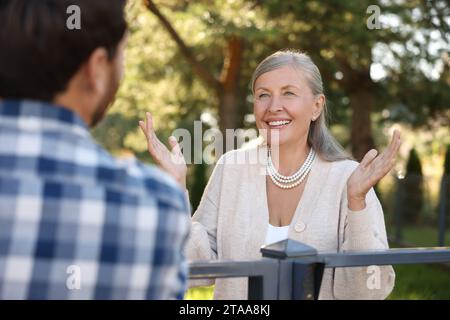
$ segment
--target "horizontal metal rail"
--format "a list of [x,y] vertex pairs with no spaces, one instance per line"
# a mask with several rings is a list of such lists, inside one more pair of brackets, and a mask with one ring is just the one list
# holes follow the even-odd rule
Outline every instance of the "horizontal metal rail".
[[260,276],[265,274],[268,272],[273,272],[277,267],[278,261],[270,259],[261,259],[263,260],[247,261],[217,261],[207,262],[197,261],[190,264],[190,279],[220,278],[235,277],[239,277]]
[[190,263],[190,273],[189,278],[193,280],[198,279],[212,278],[247,277],[248,279],[248,297],[250,300],[273,299],[278,299],[278,280],[279,261],[272,259],[261,259],[263,260],[251,261],[225,261],[203,262]]
[[310,246],[288,239],[272,245],[260,248],[264,258],[259,260],[249,261],[217,261],[207,262],[197,261],[190,264],[189,279],[244,277],[249,277],[249,299],[317,299],[324,268],[356,267],[376,265],[450,263],[450,247],[424,248],[408,248],[366,251],[328,252],[318,252]]
[[351,251],[343,253],[321,253],[315,258],[316,262],[320,262],[324,263],[326,268],[335,267],[349,267],[377,265],[418,264],[441,263],[450,262],[450,248],[410,248],[406,249],[394,249],[375,251]]
[[[394,249],[375,251],[351,251],[343,253],[320,253],[314,256],[307,256],[296,258],[291,258],[298,262],[309,263],[323,263],[326,268],[367,266],[374,265],[420,264],[439,263],[445,263],[450,262],[450,248],[409,248],[407,249]],[[244,277],[264,274],[266,272],[262,270],[272,270],[277,261],[269,259],[260,259],[262,260],[242,261],[213,261],[209,262],[195,261],[190,264],[190,273],[189,278],[194,279],[236,277]]]

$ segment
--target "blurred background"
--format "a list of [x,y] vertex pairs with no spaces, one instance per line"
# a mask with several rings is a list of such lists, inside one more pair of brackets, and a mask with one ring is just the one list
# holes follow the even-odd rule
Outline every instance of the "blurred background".
[[[177,127],[194,132],[194,121],[202,121],[203,132],[212,128],[219,130],[255,128],[249,84],[252,72],[263,58],[280,49],[291,48],[307,52],[322,72],[330,112],[329,125],[336,139],[358,160],[372,147],[383,151],[395,127],[401,130],[403,142],[397,164],[393,171],[378,184],[376,190],[383,206],[391,247],[414,246],[450,246],[450,33],[450,5],[448,0],[325,1],[237,0],[129,0],[127,11],[130,28],[130,36],[126,58],[126,74],[117,98],[106,119],[94,131],[96,140],[119,157],[136,157],[147,162],[152,162],[146,151],[146,142],[138,127],[138,121],[151,110],[158,135],[164,142]],[[396,266],[397,284],[389,299],[450,299],[450,267],[444,265]],[[194,211],[199,202],[212,167],[205,164],[189,165],[188,186]],[[186,299],[211,299],[211,288],[189,290]]]

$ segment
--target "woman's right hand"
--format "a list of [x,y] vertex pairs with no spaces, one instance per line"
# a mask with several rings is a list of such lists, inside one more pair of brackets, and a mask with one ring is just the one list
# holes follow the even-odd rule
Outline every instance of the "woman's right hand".
[[170,175],[175,178],[182,187],[186,190],[186,178],[187,168],[185,160],[180,147],[175,137],[169,137],[169,143],[171,147],[171,151],[160,141],[156,135],[153,127],[152,116],[150,112],[146,112],[147,122],[139,121],[139,125],[146,137],[148,146],[148,151],[158,166],[160,167]]

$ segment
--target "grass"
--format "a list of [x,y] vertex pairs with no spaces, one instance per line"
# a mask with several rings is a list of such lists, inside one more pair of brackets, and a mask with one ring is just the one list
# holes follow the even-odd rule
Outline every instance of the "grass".
[[438,266],[424,265],[398,265],[393,267],[396,273],[396,284],[394,290],[388,298],[390,300],[421,300],[450,299],[450,273],[447,271],[440,270]]
[[212,300],[213,298],[214,290],[214,286],[211,286],[207,287],[201,287],[193,288],[188,290],[185,296],[185,300]]
[[[393,300],[423,300],[446,299],[450,299],[450,274],[449,269],[439,268],[439,265],[398,265],[394,267],[396,274],[396,286],[388,299]],[[438,246],[438,229],[431,227],[410,226],[402,228],[402,241],[411,246],[426,247],[433,247]],[[445,245],[450,246],[450,232],[446,230],[445,239]],[[388,228],[393,232],[394,228]],[[390,246],[396,247],[395,243]]]
[[[402,228],[402,237],[404,242],[416,246],[422,246],[433,247],[438,246],[438,229],[431,227],[408,227],[410,226]],[[450,246],[450,232],[447,230],[445,240],[445,245]],[[393,236],[395,231],[394,226],[387,229],[391,231],[391,236]]]

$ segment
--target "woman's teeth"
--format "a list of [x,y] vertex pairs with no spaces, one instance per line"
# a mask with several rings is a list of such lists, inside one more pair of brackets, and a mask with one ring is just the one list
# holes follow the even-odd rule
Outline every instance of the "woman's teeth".
[[267,123],[271,126],[281,126],[289,124],[292,121],[288,121],[286,120],[284,121],[272,121]]

